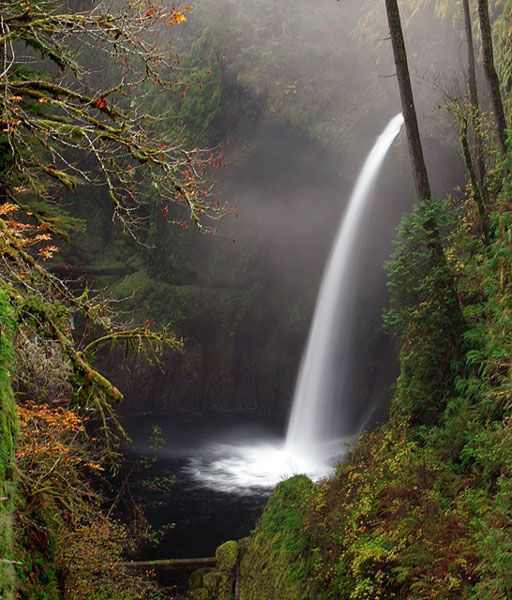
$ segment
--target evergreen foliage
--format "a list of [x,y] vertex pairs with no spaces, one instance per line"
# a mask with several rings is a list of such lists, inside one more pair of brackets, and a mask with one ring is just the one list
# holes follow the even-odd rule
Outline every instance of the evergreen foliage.
[[384,321],[389,331],[401,341],[400,367],[401,371],[397,384],[395,407],[401,412],[401,417],[409,419],[414,424],[432,425],[442,414],[453,388],[454,377],[460,365],[459,325],[453,305],[453,275],[448,266],[440,261],[430,244],[430,233],[424,224],[433,220],[446,228],[449,223],[439,223],[447,218],[445,205],[437,201],[424,201],[416,204],[411,214],[404,217],[400,226],[394,254],[387,266],[390,307],[386,312]]

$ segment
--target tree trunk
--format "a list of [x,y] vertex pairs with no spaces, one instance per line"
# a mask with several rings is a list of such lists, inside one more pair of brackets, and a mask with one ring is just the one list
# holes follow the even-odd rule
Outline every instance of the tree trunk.
[[468,123],[466,119],[462,121],[460,135],[463,151],[464,161],[470,177],[471,185],[473,192],[473,198],[477,204],[480,218],[482,233],[487,246],[489,243],[489,229],[486,209],[480,190],[477,179],[477,176],[473,164],[468,137]]
[[[419,201],[432,199],[432,195],[419,130],[403,34],[399,9],[397,0],[385,0],[386,9],[402,105],[417,196]],[[437,221],[434,216],[426,214],[423,225],[429,236],[429,247],[438,260],[440,265],[447,268],[447,262]],[[447,270],[448,279],[447,284],[451,290],[452,300],[451,311],[453,315],[455,333],[460,331],[463,321],[462,311],[453,279]],[[454,338],[457,340],[457,333]]]
[[488,0],[477,0],[478,4],[478,11],[482,42],[483,60],[484,69],[490,90],[495,117],[500,151],[504,157],[507,151],[506,142],[506,120],[504,107],[498,75],[494,63],[494,55],[491,26],[490,22]]
[[209,557],[205,558],[196,558],[174,559],[153,560],[145,561],[129,561],[114,563],[115,566],[122,567],[127,567],[148,569],[153,569],[160,568],[168,570],[184,570],[204,568],[212,568],[216,566],[217,562],[216,557]]
[[412,89],[400,16],[397,0],[385,0],[398,81],[403,112],[417,195],[419,200],[431,199],[431,190],[422,147]]
[[468,79],[471,103],[474,109],[477,122],[474,128],[476,156],[476,162],[481,195],[484,202],[486,201],[485,174],[485,162],[484,147],[481,132],[479,128],[478,118],[480,114],[480,109],[476,73],[474,44],[470,6],[470,0],[463,0],[463,6],[468,58]]

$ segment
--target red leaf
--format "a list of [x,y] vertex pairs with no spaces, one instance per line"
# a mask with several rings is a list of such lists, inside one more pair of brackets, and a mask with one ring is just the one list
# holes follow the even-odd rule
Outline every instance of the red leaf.
[[100,97],[96,102],[96,108],[98,108],[100,110],[105,110],[107,107],[107,102],[105,98],[104,97]]

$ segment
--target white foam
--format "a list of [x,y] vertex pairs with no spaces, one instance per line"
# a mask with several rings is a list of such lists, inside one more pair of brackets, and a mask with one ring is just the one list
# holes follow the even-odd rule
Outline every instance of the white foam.
[[186,470],[193,479],[205,487],[219,491],[241,494],[252,494],[258,491],[268,491],[275,487],[278,483],[295,475],[304,474],[314,480],[319,480],[333,473],[336,463],[343,457],[343,445],[339,441],[321,458],[306,457],[294,452],[282,442],[264,442],[245,445],[241,444],[213,444],[202,448],[200,453],[190,459]]

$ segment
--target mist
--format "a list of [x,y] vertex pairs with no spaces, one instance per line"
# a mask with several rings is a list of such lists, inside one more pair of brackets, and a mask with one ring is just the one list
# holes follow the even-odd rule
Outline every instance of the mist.
[[[230,410],[286,417],[325,263],[361,164],[386,122],[401,109],[383,8],[379,2],[292,1],[198,0],[190,13],[177,44],[186,69],[200,69],[213,74],[200,78],[202,91],[188,90],[194,102],[212,100],[207,77],[221,79],[219,108],[213,117],[211,144],[223,146],[227,166],[214,174],[218,198],[228,202],[232,212],[217,225],[217,234],[208,237],[192,230],[179,233],[171,229],[161,232],[159,254],[151,275],[164,283],[179,280],[200,285],[199,297],[173,325],[185,341],[188,358],[168,356],[163,374],[152,370],[132,383],[127,410],[139,405],[142,396],[151,410]],[[382,332],[382,313],[387,301],[384,264],[391,252],[395,229],[414,198],[406,140],[403,132],[395,143],[380,175],[374,210],[367,221],[353,285],[356,295],[354,358],[351,388],[359,400],[362,415],[370,404],[377,407],[376,414],[384,414],[396,373],[396,353],[392,341]],[[435,195],[444,196],[464,180],[456,134],[443,108],[446,98],[444,85],[460,67],[461,31],[457,22],[442,24],[427,6],[416,15],[405,14],[406,36],[426,156]],[[187,126],[201,130],[201,122],[187,121]]]

